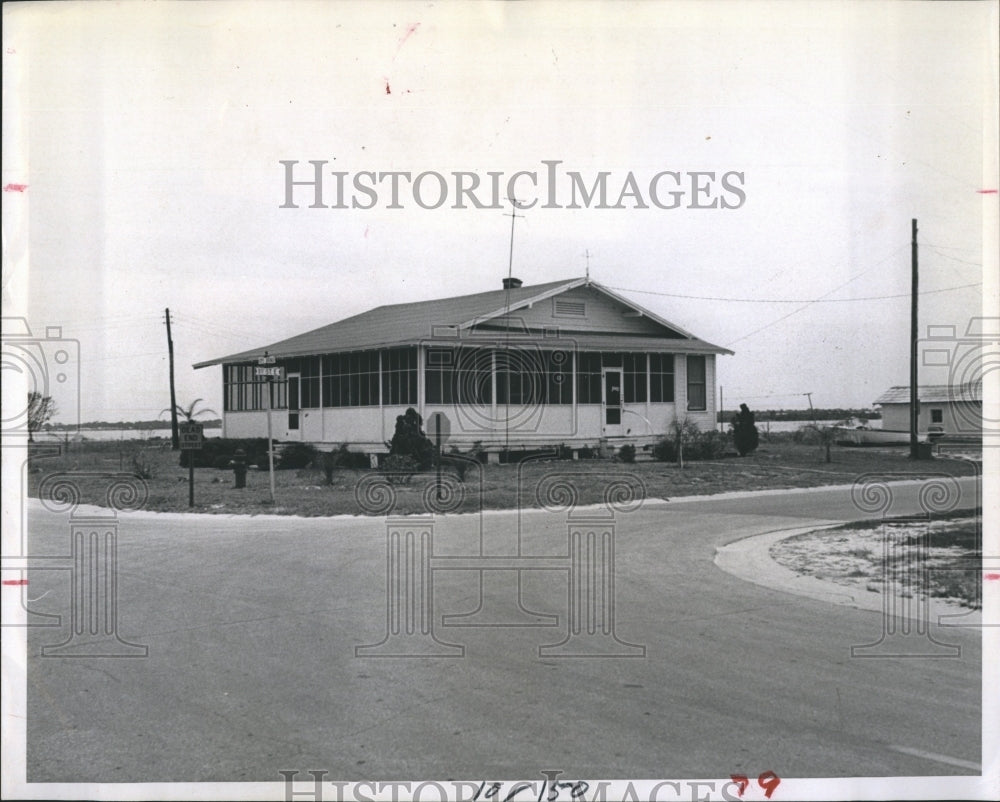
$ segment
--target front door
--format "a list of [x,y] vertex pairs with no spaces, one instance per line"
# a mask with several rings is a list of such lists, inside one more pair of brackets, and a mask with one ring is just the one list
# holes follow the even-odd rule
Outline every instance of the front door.
[[604,371],[604,411],[603,432],[605,436],[620,436],[622,412],[621,398],[622,378],[620,370],[609,369]]
[[297,439],[300,435],[300,374],[293,374],[289,373],[287,377],[287,409],[288,419],[287,423],[288,437],[291,439]]

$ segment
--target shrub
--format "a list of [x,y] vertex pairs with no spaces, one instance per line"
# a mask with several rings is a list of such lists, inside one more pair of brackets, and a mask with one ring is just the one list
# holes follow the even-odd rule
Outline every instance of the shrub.
[[390,456],[404,456],[411,457],[416,463],[420,470],[426,470],[433,464],[435,447],[422,430],[422,417],[412,408],[408,408],[403,415],[397,416],[394,436],[389,444]]
[[317,449],[312,445],[305,443],[289,443],[282,450],[279,456],[278,462],[275,467],[278,469],[300,469],[308,467],[313,464],[318,455]]
[[332,484],[334,471],[340,469],[364,470],[370,467],[370,461],[367,455],[363,453],[351,452],[346,444],[341,444],[339,447],[323,454],[321,462],[327,484]]
[[636,450],[634,445],[630,444],[621,445],[617,455],[622,462],[627,463],[635,463]]
[[132,456],[131,460],[133,473],[140,478],[146,480],[152,479],[154,474],[151,461],[148,458],[144,449],[141,449]]
[[247,464],[267,465],[267,438],[209,438],[204,440],[202,449],[181,451],[179,460],[181,467],[188,467],[189,460],[193,460],[193,466],[203,468],[227,468],[237,449],[242,449],[246,455]]
[[745,403],[740,405],[740,411],[732,418],[733,438],[737,451],[741,457],[756,450],[759,444],[759,434],[755,424],[753,413]]
[[590,447],[586,445],[579,449],[578,454],[579,459],[592,459],[595,455],[595,451]]
[[687,421],[681,422],[675,421],[671,425],[671,433],[652,447],[653,457],[659,461],[674,462],[685,460],[712,460],[721,458],[725,455],[728,443],[726,436],[713,429],[702,433],[695,422]]
[[413,457],[406,455],[394,454],[390,454],[383,462],[381,470],[393,484],[407,484],[415,473],[419,470],[419,465]]

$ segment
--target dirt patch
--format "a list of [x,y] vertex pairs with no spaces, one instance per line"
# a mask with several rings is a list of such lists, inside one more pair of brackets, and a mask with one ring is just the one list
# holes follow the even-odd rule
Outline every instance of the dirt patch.
[[799,574],[874,593],[895,592],[905,598],[942,598],[972,609],[981,609],[981,515],[975,511],[966,511],[947,518],[931,520],[903,519],[864,523],[806,533],[782,540],[770,548],[770,556],[781,565]]

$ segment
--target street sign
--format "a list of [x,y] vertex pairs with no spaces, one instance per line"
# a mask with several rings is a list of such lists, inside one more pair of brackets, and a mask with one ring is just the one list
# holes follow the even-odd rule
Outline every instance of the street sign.
[[266,355],[258,358],[258,365],[268,365],[275,364],[276,360],[276,357]]
[[427,422],[426,431],[427,436],[434,440],[439,437],[441,443],[446,442],[450,434],[450,421],[443,412],[436,412],[429,417]]
[[181,450],[200,450],[203,446],[203,424],[195,422],[187,422],[178,424],[179,444]]
[[285,377],[285,371],[284,367],[278,366],[273,367],[255,367],[255,376],[260,377],[272,377],[283,381]]

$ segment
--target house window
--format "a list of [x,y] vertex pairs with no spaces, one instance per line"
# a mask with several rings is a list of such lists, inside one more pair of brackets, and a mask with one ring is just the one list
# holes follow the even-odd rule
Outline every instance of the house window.
[[646,378],[647,374],[646,367],[646,355],[642,353],[625,353],[623,359],[624,402],[629,403],[642,403],[646,401]]
[[300,398],[300,409],[320,408],[320,356],[306,357],[299,360],[300,380],[299,384]]
[[602,404],[601,368],[602,362],[600,353],[579,353],[578,358],[577,381],[577,404]]
[[545,353],[545,363],[547,378],[547,404],[572,404],[572,353],[568,351],[557,350]]
[[545,359],[541,352],[531,349],[512,348],[496,350],[497,404],[524,404],[531,405],[545,403],[546,381]]
[[387,405],[412,405],[417,403],[417,351],[415,347],[385,350],[381,352],[382,388],[382,404]]
[[931,423],[938,424],[943,423],[943,409],[931,409]]
[[232,412],[262,410],[267,409],[268,403],[266,392],[271,388],[271,407],[275,409],[286,408],[286,383],[269,381],[255,376],[255,367],[251,365],[224,365],[224,411]]
[[354,352],[350,353],[323,356],[323,403],[324,407],[379,406],[379,352]]
[[688,400],[687,410],[692,411],[703,411],[707,409],[706,386],[706,364],[704,355],[688,355],[687,360],[687,378]]
[[671,404],[675,399],[675,380],[674,354],[649,354],[650,374],[650,401],[658,403],[666,402]]
[[454,396],[454,376],[457,353],[456,349],[448,348],[430,348],[426,355],[427,359],[425,369],[425,399],[428,404],[452,404]]
[[492,401],[493,352],[489,349],[481,348],[461,348],[458,352],[454,377],[455,398],[462,404],[480,406],[489,406]]

